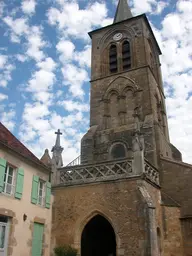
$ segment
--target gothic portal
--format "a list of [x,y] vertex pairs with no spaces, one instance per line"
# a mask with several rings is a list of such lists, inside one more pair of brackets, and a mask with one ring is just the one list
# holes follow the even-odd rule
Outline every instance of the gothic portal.
[[115,234],[113,228],[109,222],[104,217],[100,215],[96,215],[88,222],[84,229],[82,233],[81,242],[81,255],[83,256],[87,256],[91,255],[96,256],[98,255],[103,256],[108,255],[112,256],[116,256],[116,241]]
[[164,92],[161,73],[161,66],[159,57],[161,52],[148,20],[145,14],[133,17],[126,0],[119,0],[113,24],[93,31],[89,33],[92,41],[91,90],[90,117],[90,128],[83,137],[81,143],[81,156],[69,165],[61,168],[61,154],[62,150],[58,138],[54,151],[54,156],[58,156],[59,166],[55,160],[52,180],[53,184],[54,203],[53,212],[53,245],[69,244],[78,249],[78,255],[85,256],[125,256],[129,255],[140,256],[171,256],[192,255],[192,237],[188,234],[192,234],[192,185],[192,166],[182,162],[182,154],[170,143]]

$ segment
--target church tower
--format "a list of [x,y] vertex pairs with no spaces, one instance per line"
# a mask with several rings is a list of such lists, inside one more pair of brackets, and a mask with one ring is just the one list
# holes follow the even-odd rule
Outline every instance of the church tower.
[[181,159],[180,152],[170,144],[169,137],[165,104],[165,97],[162,83],[161,70],[161,66],[159,58],[161,51],[145,14],[133,17],[126,0],[120,0],[118,5],[113,24],[103,28],[98,29],[89,33],[92,40],[91,90],[90,121],[90,128],[86,135],[83,137],[81,147],[81,160],[83,164],[94,162],[98,162],[132,156],[133,143],[132,142],[135,131],[139,128],[140,132],[144,139],[144,148],[145,156],[153,165],[158,166],[158,160],[159,156],[174,157]]
[[[165,256],[172,255],[177,256],[192,255],[183,253],[180,206],[182,210],[183,224],[186,230],[185,237],[187,251],[191,242],[187,237],[191,221],[192,202],[189,198],[191,187],[187,186],[188,179],[192,181],[192,176],[188,165],[181,163],[181,153],[170,143],[168,131],[167,118],[159,57],[161,52],[145,13],[134,18],[126,0],[119,0],[113,24],[93,31],[89,33],[92,41],[91,90],[90,115],[90,128],[81,140],[81,164],[74,161],[67,166],[56,168],[53,190],[54,200],[53,208],[52,243],[56,246],[70,245],[76,248],[79,256],[126,256],[130,255],[139,256]],[[54,157],[59,164],[62,150],[59,140],[53,149]]]

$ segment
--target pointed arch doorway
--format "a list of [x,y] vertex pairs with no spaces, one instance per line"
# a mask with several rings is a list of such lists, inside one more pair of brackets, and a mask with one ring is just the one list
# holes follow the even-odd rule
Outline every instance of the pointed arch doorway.
[[112,226],[111,225],[107,219],[100,215],[95,215],[86,225],[82,233],[81,240],[81,256],[116,256],[116,240],[115,233]]

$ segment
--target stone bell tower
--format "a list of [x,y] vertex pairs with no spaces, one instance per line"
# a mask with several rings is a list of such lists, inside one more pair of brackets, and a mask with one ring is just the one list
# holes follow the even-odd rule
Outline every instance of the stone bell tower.
[[[126,0],[119,0],[113,24],[96,30],[89,33],[92,40],[91,93],[90,114],[90,128],[81,141],[81,164],[75,160],[65,167],[58,166],[53,189],[54,198],[52,234],[53,244],[59,246],[67,244],[76,248],[79,256],[125,256],[129,255],[142,256],[165,256],[170,255],[183,256],[179,205],[174,196],[174,191],[180,193],[181,189],[174,187],[174,175],[170,175],[170,163],[181,165],[181,154],[169,141],[167,120],[159,57],[161,52],[145,14],[133,17]],[[62,148],[54,146],[54,151],[60,155]],[[172,197],[168,196],[166,192],[170,193]],[[165,188],[165,192],[160,187]],[[188,218],[185,223],[189,223]]]
[[139,124],[145,142],[145,157],[157,167],[159,156],[174,157],[181,159],[180,152],[170,144],[169,137],[165,104],[165,98],[163,89],[159,56],[161,52],[147,18],[145,14],[133,17],[126,0],[119,1],[113,24],[103,28],[98,29],[89,33],[92,40],[91,92],[90,119],[90,129],[82,139],[81,150],[81,159],[82,163],[98,162],[131,156],[133,147],[132,138]]

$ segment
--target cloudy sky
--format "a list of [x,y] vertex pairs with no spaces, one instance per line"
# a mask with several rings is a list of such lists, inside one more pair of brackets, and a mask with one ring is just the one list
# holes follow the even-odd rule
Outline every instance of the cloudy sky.
[[[26,145],[38,156],[42,155],[45,148],[51,149],[55,141],[54,131],[59,128],[63,131],[62,144],[64,148],[63,156],[65,165],[79,155],[80,139],[89,127],[89,102],[90,48],[91,42],[87,32],[112,23],[116,7],[116,0],[29,0],[0,0],[0,121],[7,127]],[[192,0],[164,0],[160,1],[154,0],[129,0],[134,15],[146,13],[153,28],[163,54],[161,58],[163,78],[165,89],[171,141],[182,151],[184,161],[192,163]]]

